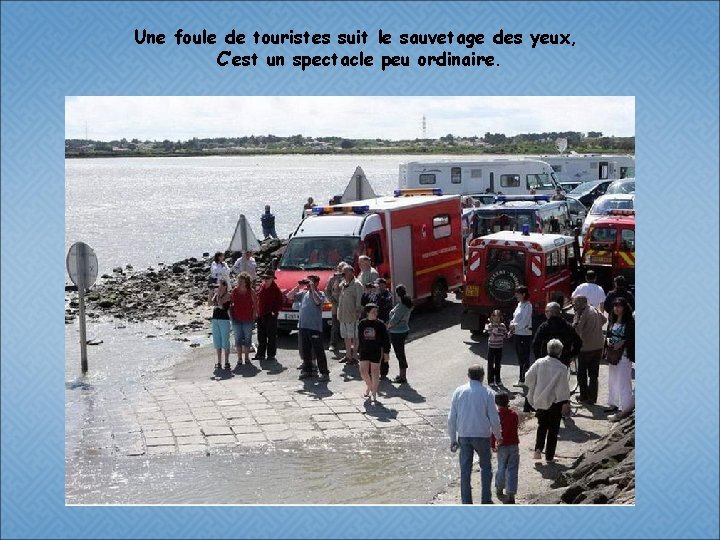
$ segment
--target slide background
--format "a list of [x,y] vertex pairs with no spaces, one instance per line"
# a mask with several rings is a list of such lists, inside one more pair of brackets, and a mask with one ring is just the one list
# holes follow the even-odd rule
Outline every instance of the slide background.
[[[718,3],[522,3],[425,2],[329,3],[6,3],[2,3],[2,400],[2,538],[229,537],[361,538],[588,537],[710,538],[718,535]],[[64,220],[64,100],[75,95],[635,95],[639,189],[637,404],[637,503],[635,507],[576,508],[340,507],[163,507],[64,507],[64,352],[63,348]],[[193,31],[204,27],[222,36],[233,27],[246,33],[295,31],[352,32],[358,28],[391,32],[484,32],[489,37],[501,27],[512,32],[572,32],[576,47],[532,51],[527,45],[494,51],[503,67],[478,69],[324,70],[218,68],[213,60],[219,49],[135,46],[134,27],[172,35],[178,27]],[[379,57],[377,44],[363,48]]]

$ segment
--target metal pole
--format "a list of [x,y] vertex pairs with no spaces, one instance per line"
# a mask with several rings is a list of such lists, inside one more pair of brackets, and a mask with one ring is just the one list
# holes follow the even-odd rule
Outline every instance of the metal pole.
[[86,261],[85,244],[81,244],[78,249],[77,266],[78,275],[79,311],[80,339],[81,361],[81,370],[84,375],[88,370],[87,349],[86,328],[85,302],[86,277]]
[[241,214],[240,219],[241,245],[242,251],[246,251],[248,249],[247,230],[247,226],[245,216]]

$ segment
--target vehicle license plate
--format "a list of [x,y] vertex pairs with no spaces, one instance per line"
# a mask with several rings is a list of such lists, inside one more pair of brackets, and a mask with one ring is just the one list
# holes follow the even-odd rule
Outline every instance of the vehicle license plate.
[[468,296],[479,296],[480,292],[480,290],[479,286],[473,285],[469,285],[465,287],[465,295]]
[[280,314],[280,318],[284,320],[299,320],[299,313],[297,312],[281,312]]

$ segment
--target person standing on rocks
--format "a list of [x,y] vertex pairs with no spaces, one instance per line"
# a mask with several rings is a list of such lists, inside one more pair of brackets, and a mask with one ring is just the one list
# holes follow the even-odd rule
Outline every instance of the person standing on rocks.
[[413,303],[404,285],[400,284],[396,287],[395,292],[399,299],[398,303],[390,310],[389,320],[387,325],[393,350],[398,361],[399,367],[399,375],[392,381],[400,384],[407,383],[406,373],[408,366],[405,351],[405,343],[409,333],[409,320],[413,307]]
[[357,327],[359,316],[362,311],[362,306],[361,302],[363,293],[363,285],[355,278],[353,266],[346,265],[343,269],[343,280],[340,285],[340,291],[338,305],[338,318],[341,336],[345,341],[346,356],[339,362],[345,362],[349,365],[358,365],[357,338]]
[[217,355],[217,362],[215,366],[216,371],[221,369],[222,352],[224,351],[225,366],[225,370],[230,370],[229,356],[230,352],[230,323],[228,310],[231,302],[231,296],[228,290],[225,280],[221,279],[217,288],[210,288],[209,304],[213,306],[212,325],[213,344]]
[[607,326],[605,346],[622,352],[619,362],[615,365],[610,364],[608,368],[608,401],[609,407],[608,412],[617,411],[614,415],[609,417],[609,421],[617,421],[629,415],[634,408],[634,397],[632,385],[632,364],[635,360],[635,323],[628,300],[622,297],[618,297],[614,300],[612,309]]
[[568,415],[570,411],[570,392],[567,367],[560,359],[563,351],[563,343],[558,339],[552,338],[547,344],[547,351],[548,355],[535,361],[526,374],[527,398],[530,405],[535,409],[538,422],[535,445],[534,459],[540,460],[544,449],[546,462],[553,462],[557,444],[557,440],[562,417]]
[[451,442],[450,449],[453,453],[460,449],[459,457],[461,484],[461,504],[473,504],[471,478],[474,452],[479,455],[481,474],[481,504],[492,504],[492,468],[490,436],[494,435],[498,444],[502,444],[502,435],[500,421],[494,400],[494,393],[482,383],[484,376],[484,369],[479,365],[471,365],[468,370],[468,383],[458,387],[453,394],[448,419],[448,433]]
[[331,312],[332,319],[331,323],[330,346],[330,350],[335,352],[337,357],[339,351],[342,347],[342,339],[340,335],[340,327],[337,315],[338,313],[338,306],[340,291],[340,285],[343,279],[343,269],[346,263],[340,262],[337,266],[336,271],[326,284],[325,295],[330,302],[332,307]]
[[275,280],[275,275],[271,271],[262,276],[263,281],[258,291],[258,316],[257,321],[258,343],[257,351],[254,360],[265,360],[267,352],[267,359],[271,361],[276,360],[277,344],[277,326],[278,316],[283,304],[283,295]]
[[516,386],[521,386],[525,384],[525,374],[530,364],[530,356],[532,340],[532,306],[529,300],[529,292],[527,286],[518,286],[515,291],[515,297],[518,301],[518,305],[514,311],[512,320],[510,324],[510,334],[514,335],[514,339],[519,368],[519,379]]
[[261,224],[263,235],[265,240],[269,238],[277,239],[278,237],[275,228],[275,216],[271,212],[270,205],[266,205],[265,210],[261,217]]
[[[310,275],[287,293],[288,301],[293,302],[300,302],[298,327],[300,335],[303,361],[299,378],[301,380],[311,377],[313,373],[312,355],[314,351],[320,375],[319,381],[329,381],[329,372],[324,348],[322,330],[322,306],[325,301],[325,294],[317,289],[320,279],[318,275]],[[302,286],[306,287],[304,291],[299,291]]]
[[230,280],[230,270],[225,260],[225,254],[221,252],[216,252],[210,267],[210,281],[211,285],[217,286],[222,278],[225,281],[228,288],[232,287]]
[[303,220],[306,216],[306,211],[308,210],[312,210],[315,206],[313,197],[309,197],[303,207],[303,212],[301,218]]
[[589,305],[588,299],[583,295],[573,297],[574,317],[573,326],[582,341],[582,346],[578,354],[577,377],[579,392],[578,402],[592,406],[596,403],[598,395],[598,386],[599,368],[604,340],[603,326],[606,321],[606,316],[593,305]]
[[243,355],[245,364],[251,364],[249,355],[252,342],[252,331],[254,322],[257,318],[257,296],[252,287],[252,282],[250,277],[247,273],[243,272],[239,274],[236,285],[231,294],[232,307],[231,311],[233,331],[235,335],[235,342],[238,358],[236,369],[242,365]]
[[241,257],[237,258],[233,266],[233,273],[239,274],[244,272],[248,274],[252,282],[256,281],[257,269],[257,265],[252,252],[248,250],[246,250]]
[[365,307],[366,318],[362,319],[358,325],[360,368],[360,374],[367,387],[362,397],[371,398],[373,403],[377,403],[377,395],[379,384],[381,363],[388,363],[389,359],[390,345],[389,335],[385,323],[378,319],[378,305],[369,302]]

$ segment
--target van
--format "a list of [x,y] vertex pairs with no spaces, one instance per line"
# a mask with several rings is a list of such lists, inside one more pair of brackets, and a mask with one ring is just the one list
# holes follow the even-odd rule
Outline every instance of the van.
[[474,209],[470,222],[470,237],[474,238],[505,230],[521,231],[526,226],[529,232],[562,234],[571,235],[575,226],[580,226],[581,222],[573,221],[571,215],[569,204],[566,200],[552,200],[546,195],[536,195],[534,196],[496,196],[495,204],[482,206]]
[[429,162],[410,162],[401,164],[399,170],[399,185],[400,189],[411,188],[441,188],[445,194],[473,195],[486,193],[526,194],[530,191],[553,193],[557,186],[557,180],[551,167],[543,161],[528,159],[504,159],[498,158],[481,161],[455,161],[449,160]]

